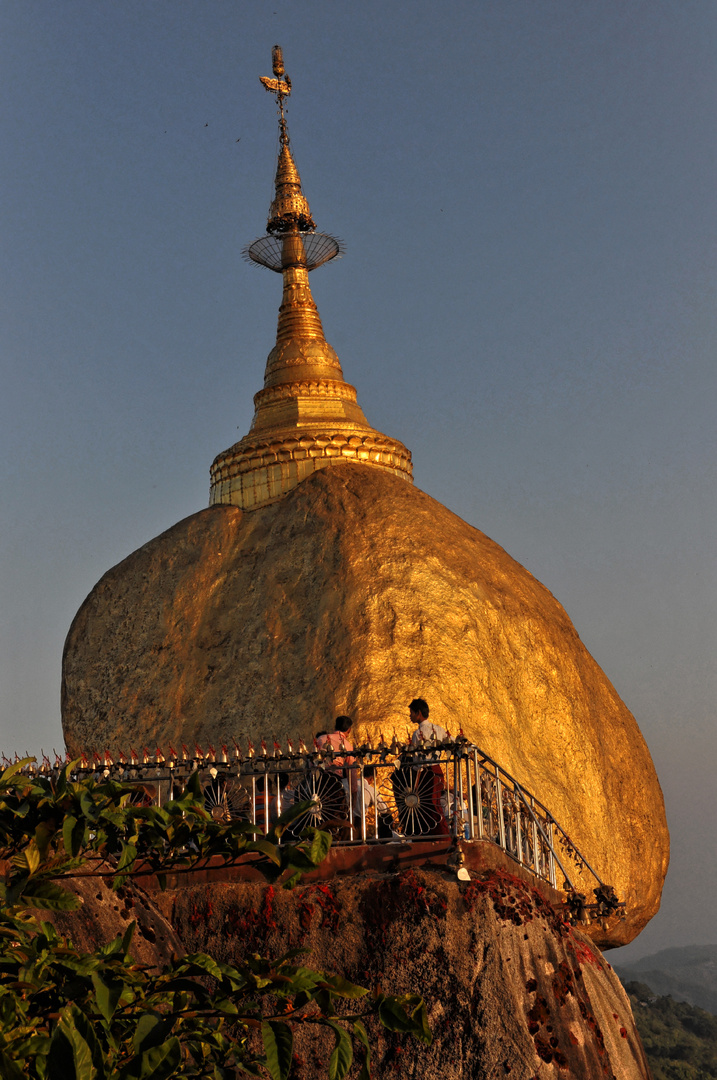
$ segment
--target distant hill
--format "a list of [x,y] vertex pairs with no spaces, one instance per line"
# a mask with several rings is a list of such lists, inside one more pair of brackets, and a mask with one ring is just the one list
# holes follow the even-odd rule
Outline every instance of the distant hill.
[[710,1080],[717,1077],[717,1017],[685,1002],[678,1002],[667,996],[657,996],[643,982],[627,982],[625,988],[630,998],[633,1014],[654,1080]]
[[647,984],[656,995],[668,995],[676,1001],[683,1001],[717,1015],[717,945],[669,948],[627,965],[615,964],[615,969],[623,983],[632,981]]

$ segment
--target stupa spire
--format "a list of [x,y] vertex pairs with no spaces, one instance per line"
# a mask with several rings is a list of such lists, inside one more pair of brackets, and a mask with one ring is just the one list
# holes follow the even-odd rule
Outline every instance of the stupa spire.
[[340,243],[333,236],[317,232],[291,150],[284,102],[291,92],[291,82],[285,72],[281,49],[276,45],[272,52],[274,78],[261,77],[261,82],[277,99],[279,126],[279,149],[274,196],[269,213],[267,233],[244,249],[247,259],[283,275],[283,289],[275,345],[267,359],[263,389],[254,396],[255,413],[250,430],[244,438],[216,458],[211,469],[211,503],[230,503],[249,510],[276,500],[316,470],[349,461],[392,471],[410,482],[412,478],[411,454],[401,443],[371,428],[358,404],[355,388],[345,381],[338,356],[325,337],[321,319],[310,288],[308,273],[342,253]]

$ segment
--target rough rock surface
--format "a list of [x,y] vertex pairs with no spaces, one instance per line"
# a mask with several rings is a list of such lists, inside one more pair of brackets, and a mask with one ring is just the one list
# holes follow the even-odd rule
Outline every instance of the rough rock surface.
[[36,912],[42,920],[51,922],[61,934],[71,939],[75,948],[88,953],[124,934],[132,921],[136,924],[130,947],[130,954],[136,962],[154,968],[162,968],[173,955],[182,955],[184,950],[177,935],[158,909],[153,898],[129,879],[118,892],[114,892],[106,879],[79,875],[62,881],[62,886],[81,898],[82,906],[74,912]]
[[103,577],[77,613],[66,642],[63,666],[63,725],[69,750],[214,743],[260,735],[310,735],[339,712],[352,714],[362,734],[406,730],[408,700],[425,696],[437,721],[453,731],[460,727],[549,808],[598,872],[627,901],[629,914],[613,943],[628,942],[657,910],[668,859],[668,838],[662,796],[649,754],[636,722],[580,640],[566,613],[549,591],[496,544],[421,491],[381,471],[350,464],[320,471],[273,504],[251,512],[219,505],[189,517],[135,552]]
[[[398,874],[339,878],[288,892],[257,884],[202,885],[165,893],[157,901],[189,950],[203,950],[228,963],[254,952],[277,955],[303,945],[310,953],[300,961],[390,993],[417,992],[424,995],[435,1040],[430,1048],[371,1029],[375,1080],[504,1080],[534,1080],[538,1077],[579,1077],[583,1080],[648,1080],[649,1074],[627,997],[611,967],[587,938],[562,922],[552,907],[524,881],[499,871],[464,884],[444,872],[409,869]],[[332,1043],[304,1036],[296,1042],[295,1080],[312,1080],[325,1070]]]

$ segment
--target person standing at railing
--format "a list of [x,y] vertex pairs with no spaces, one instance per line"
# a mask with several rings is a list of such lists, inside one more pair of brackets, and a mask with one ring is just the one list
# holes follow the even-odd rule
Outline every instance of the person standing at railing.
[[[444,811],[443,798],[445,790],[444,775],[436,754],[431,755],[427,748],[425,755],[416,756],[416,765],[420,760],[421,774],[425,779],[420,786],[427,792],[435,820],[429,831],[439,835],[449,835],[450,831]],[[446,730],[440,725],[429,720],[429,707],[425,699],[417,698],[409,704],[409,715],[412,723],[416,725],[416,729],[411,738],[411,747],[418,749],[441,743],[448,738]]]
[[358,770],[351,767],[356,764],[355,759],[352,755],[353,747],[349,737],[353,722],[351,718],[342,714],[335,719],[335,730],[328,734],[323,734],[315,739],[318,749],[335,751],[336,755],[327,770],[342,778],[342,782],[347,794],[351,791],[352,802],[355,802],[358,789]]
[[[411,739],[411,746],[419,748],[424,744],[439,743],[447,738],[447,732],[443,727],[429,720],[429,706],[425,700],[419,698],[412,701],[409,706],[409,715],[412,723],[417,725]],[[425,760],[430,763],[431,758],[427,756]],[[434,756],[433,763],[437,760]]]

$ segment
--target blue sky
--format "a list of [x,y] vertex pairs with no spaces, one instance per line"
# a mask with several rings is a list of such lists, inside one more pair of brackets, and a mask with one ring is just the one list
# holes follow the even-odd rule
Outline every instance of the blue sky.
[[715,309],[717,9],[712,2],[513,0],[375,3],[241,0],[5,1],[0,9],[0,196],[2,200],[0,359],[3,375],[0,476],[4,512],[0,541],[0,743],[5,751],[58,747],[61,648],[73,614],[102,573],[147,540],[207,503],[210,461],[247,430],[277,320],[279,279],[241,261],[242,246],[263,232],[272,191],[276,135],[274,105],[258,84],[279,41],[295,87],[288,110],[292,145],[317,226],[345,240],[346,257],[311,276],[325,328],[370,422],[412,448],[416,483],[505,547],[556,595],[641,725],[663,783],[673,839],[673,864],[661,913],[621,959],[673,945],[714,941],[717,585],[715,562]]

